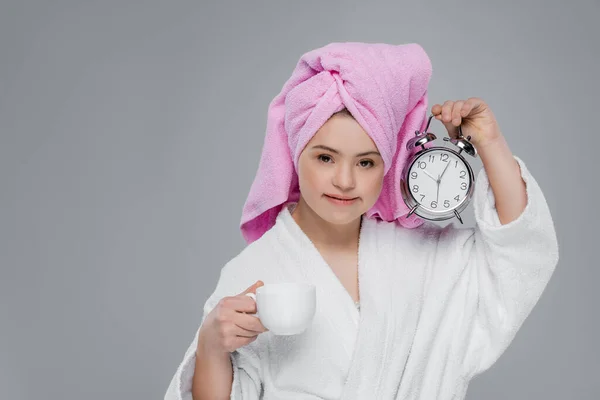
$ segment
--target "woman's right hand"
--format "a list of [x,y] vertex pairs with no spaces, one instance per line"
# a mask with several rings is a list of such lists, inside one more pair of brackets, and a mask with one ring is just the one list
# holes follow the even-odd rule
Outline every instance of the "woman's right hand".
[[257,313],[255,301],[246,293],[255,293],[257,288],[265,284],[259,280],[240,294],[222,298],[209,314],[201,328],[202,341],[199,337],[198,346],[204,346],[204,351],[224,353],[231,352],[256,340],[259,334],[268,331],[262,324],[259,318],[245,313]]

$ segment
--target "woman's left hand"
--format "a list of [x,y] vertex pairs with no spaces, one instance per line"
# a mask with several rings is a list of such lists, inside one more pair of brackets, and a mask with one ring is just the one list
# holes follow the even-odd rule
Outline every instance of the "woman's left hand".
[[498,140],[502,135],[495,117],[488,105],[480,98],[472,97],[466,100],[446,101],[443,105],[435,104],[432,108],[432,113],[435,118],[443,123],[447,130],[450,138],[458,138],[458,126],[461,126],[462,134],[465,138],[471,136],[470,142],[477,148],[481,148]]

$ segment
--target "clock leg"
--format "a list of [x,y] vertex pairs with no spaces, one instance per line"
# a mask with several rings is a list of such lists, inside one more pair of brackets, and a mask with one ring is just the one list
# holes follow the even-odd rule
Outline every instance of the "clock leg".
[[454,209],[454,213],[457,218],[460,222],[462,225],[463,223],[462,219],[459,213],[455,210]]
[[418,207],[418,205],[415,205],[406,216],[407,218],[411,216]]

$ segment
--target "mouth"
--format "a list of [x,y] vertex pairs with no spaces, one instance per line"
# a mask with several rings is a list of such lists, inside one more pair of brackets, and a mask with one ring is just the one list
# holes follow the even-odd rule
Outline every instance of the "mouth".
[[327,199],[335,204],[342,205],[349,205],[354,203],[358,198],[358,197],[353,198],[349,197],[333,195],[324,194],[324,195]]

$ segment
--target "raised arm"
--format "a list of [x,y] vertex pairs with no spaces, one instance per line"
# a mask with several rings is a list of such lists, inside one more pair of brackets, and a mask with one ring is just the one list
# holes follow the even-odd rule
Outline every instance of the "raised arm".
[[[456,122],[467,124],[469,128],[462,135],[472,135],[472,141],[481,156],[484,168],[479,174],[474,197],[474,206],[476,225],[475,229],[456,229],[453,225],[442,232],[438,248],[456,268],[450,300],[455,307],[449,307],[455,314],[456,345],[454,350],[465,376],[470,377],[490,367],[507,348],[541,296],[557,265],[559,254],[558,242],[552,217],[542,190],[521,159],[512,154],[489,108],[479,99],[474,98],[464,102],[445,102],[443,110],[451,116],[452,123],[442,120],[452,136]],[[439,118],[442,108],[434,106],[434,112]],[[471,117],[457,121],[459,115]]]

